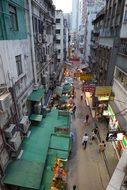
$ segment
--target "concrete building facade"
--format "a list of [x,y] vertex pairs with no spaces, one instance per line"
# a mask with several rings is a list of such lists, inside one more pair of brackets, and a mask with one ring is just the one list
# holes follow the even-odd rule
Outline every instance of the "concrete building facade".
[[56,35],[56,42],[57,58],[57,68],[58,72],[57,76],[58,80],[62,80],[60,78],[62,77],[58,75],[60,74],[63,64],[64,58],[64,16],[62,11],[61,10],[57,10],[55,11],[56,27],[55,33]]
[[[27,99],[34,88],[43,87],[47,91],[55,80],[54,72],[55,70],[55,55],[54,46],[55,38],[54,40],[55,32],[55,8],[51,1],[40,1],[22,0],[6,1],[2,0],[0,3],[0,122],[0,166],[1,180],[4,174],[6,167],[11,160],[18,155],[20,150],[20,146],[23,140],[24,136],[24,132],[19,130],[19,122],[24,118],[29,125],[28,117],[25,116],[29,114],[28,111]],[[2,182],[0,188],[4,189]]]

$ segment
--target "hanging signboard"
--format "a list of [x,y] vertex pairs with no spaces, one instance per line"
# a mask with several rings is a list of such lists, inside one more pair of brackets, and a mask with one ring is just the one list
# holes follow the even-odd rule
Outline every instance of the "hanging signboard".
[[110,96],[112,91],[112,87],[110,86],[97,86],[95,91],[95,95],[96,97],[105,96]]
[[107,134],[106,140],[109,142],[112,141],[118,141],[123,139],[124,135],[124,131],[109,131]]
[[89,81],[91,81],[94,77],[94,75],[92,74],[88,74],[80,73],[80,80]]

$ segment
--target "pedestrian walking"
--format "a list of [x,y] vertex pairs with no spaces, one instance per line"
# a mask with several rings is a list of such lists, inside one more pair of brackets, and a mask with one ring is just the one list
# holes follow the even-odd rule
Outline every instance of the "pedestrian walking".
[[82,139],[82,144],[84,147],[85,150],[87,145],[88,139],[89,138],[86,132]]
[[89,119],[89,115],[87,113],[86,118],[86,123],[88,123]]
[[72,110],[73,115],[75,116],[76,109],[77,109],[76,105],[75,104]]
[[101,141],[103,142],[99,143],[99,152],[104,152],[106,147],[105,141]]
[[73,142],[74,140],[74,133],[72,132],[70,132],[70,136],[72,140]]
[[80,95],[81,98],[81,102],[83,99],[83,94],[81,92],[81,97]]
[[96,139],[96,135],[93,129],[91,132],[91,140],[95,140]]
[[71,190],[76,190],[76,185],[73,185],[73,189]]

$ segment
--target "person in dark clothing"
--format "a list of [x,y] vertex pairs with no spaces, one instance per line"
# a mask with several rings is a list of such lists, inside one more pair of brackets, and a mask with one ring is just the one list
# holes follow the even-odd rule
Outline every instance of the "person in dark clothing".
[[72,110],[74,116],[75,115],[76,109],[77,108],[75,104]]
[[89,117],[88,113],[86,116],[86,123],[88,123]]
[[81,92],[81,102],[83,99],[83,94]]
[[76,185],[73,185],[73,189],[71,190],[76,190]]
[[93,129],[95,134],[97,135],[98,133],[98,127],[97,127]]

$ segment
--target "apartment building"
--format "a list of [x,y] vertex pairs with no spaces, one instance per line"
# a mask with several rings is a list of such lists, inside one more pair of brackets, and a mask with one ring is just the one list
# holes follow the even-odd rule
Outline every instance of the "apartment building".
[[114,147],[119,158],[123,151],[127,146],[127,139],[126,134],[127,130],[126,125],[127,122],[126,117],[126,90],[127,78],[126,53],[126,39],[127,37],[126,32],[127,26],[126,7],[127,1],[107,1],[105,8],[97,14],[96,18],[93,22],[94,26],[94,30],[92,32],[92,36],[91,55],[90,57],[91,67],[95,73],[99,85],[112,85],[112,90],[114,94],[114,100],[110,101],[107,108],[107,111],[109,119],[109,130],[116,130],[120,131],[123,130],[125,135],[121,141],[112,142]]
[[[110,119],[110,123],[113,123],[115,127],[116,128],[120,130],[124,130],[126,134],[127,132],[127,126],[126,128],[127,122],[127,103],[126,105],[127,99],[127,57],[127,33],[126,35],[127,27],[127,9],[126,4],[127,6],[127,0],[126,0],[124,5],[124,9],[123,11],[121,24],[120,35],[120,41],[118,49],[118,52],[116,56],[116,62],[115,67],[113,80],[113,84],[112,88],[115,95],[115,97],[114,101],[111,101],[109,105],[110,111],[111,109],[115,116],[113,117],[111,114]],[[127,137],[125,136],[122,141],[117,142],[116,147],[117,145],[118,151],[120,154],[127,146]],[[120,113],[117,115],[118,111]]]
[[[50,78],[52,78],[52,74],[54,71],[54,56],[55,52],[54,49],[55,21],[55,8],[51,0],[49,1],[35,1],[33,0],[31,4],[26,2],[26,6],[27,10],[32,10],[27,12],[27,21],[28,31],[30,31],[30,33],[29,38],[30,38],[33,51],[32,52],[33,64],[35,71],[35,76],[36,82],[38,86],[43,85],[47,92],[50,85]],[[29,23],[31,24],[29,27]]]
[[[56,27],[55,33],[56,35],[56,42],[57,58],[57,68],[56,66],[57,70],[56,68],[57,73],[57,77],[58,81],[60,81],[62,76],[62,74],[61,70],[63,65],[64,57],[64,32],[65,34],[64,25],[64,16],[62,11],[61,10],[57,10],[55,11]],[[61,71],[61,75],[60,73]]]
[[[32,91],[39,87],[43,87],[47,91],[50,86],[55,79],[54,75],[55,65],[54,37],[55,33],[54,26],[55,28],[55,8],[51,1],[40,1],[35,0],[31,1],[23,0],[6,1],[2,0],[0,3],[0,122],[0,167],[1,179],[4,174],[6,167],[11,160],[18,155],[20,150],[20,146],[28,130],[29,125],[30,125],[28,117],[28,97]],[[51,80],[53,76],[54,80]],[[2,189],[2,183],[0,187]]]
[[[9,161],[12,152],[15,154],[19,147],[21,143],[22,139],[21,135],[19,131],[17,131],[16,125],[22,117],[24,115],[26,115],[27,109],[26,103],[28,92],[31,90],[33,81],[33,74],[31,61],[31,55],[29,41],[27,38],[27,31],[26,27],[25,16],[24,1],[0,1],[0,122],[0,161],[1,179],[4,174],[5,169]],[[15,140],[9,132],[8,127],[12,130],[15,135]]]
[[86,33],[85,31],[86,36],[85,39],[86,37],[85,47],[86,45],[85,50],[85,60],[88,64],[89,62],[90,51],[91,39],[91,32],[93,29],[92,22],[96,17],[97,13],[105,6],[105,1],[101,1],[97,0],[98,1],[88,1],[87,8],[87,16],[88,14],[87,18],[86,29]]
[[[95,21],[96,25],[99,25],[99,22],[101,22],[101,24],[99,31],[99,40],[96,44],[96,40],[94,43],[92,41],[92,49],[95,45],[97,49],[96,56],[97,57],[95,61],[93,59],[93,62],[97,63],[97,65],[99,72],[96,73],[97,81],[98,79],[98,84],[105,85],[111,85],[112,83],[114,70],[116,62],[116,56],[118,51],[119,43],[120,27],[121,29],[122,16],[124,4],[125,1],[115,1],[108,0],[106,3],[105,9],[103,13],[99,13],[96,18]],[[103,15],[103,18],[99,15]]]

